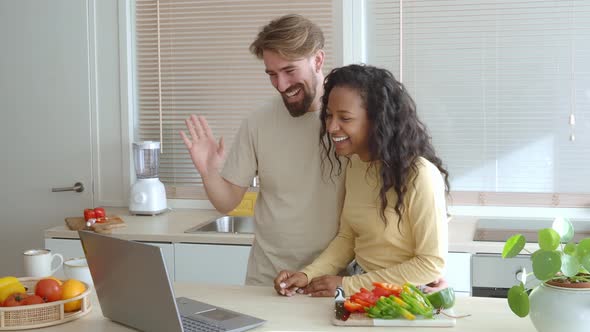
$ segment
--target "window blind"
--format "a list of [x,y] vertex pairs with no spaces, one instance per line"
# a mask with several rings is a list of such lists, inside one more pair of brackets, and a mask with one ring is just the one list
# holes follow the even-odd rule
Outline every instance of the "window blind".
[[399,0],[393,1],[372,1],[368,0],[365,5],[366,7],[365,11],[367,16],[366,20],[366,40],[364,44],[366,49],[366,63],[390,70],[399,81],[400,77],[401,50],[400,45],[400,27],[401,17],[400,8],[401,4]]
[[[583,0],[529,0],[525,1],[491,0],[368,0],[367,8],[394,8],[391,18],[376,10],[369,12],[368,34],[391,36],[376,43],[367,43],[369,63],[395,70],[401,65],[390,55],[401,51],[401,64],[404,83],[416,101],[419,114],[430,130],[434,145],[450,172],[454,204],[568,206],[590,206],[590,200],[590,76],[590,2]],[[398,36],[401,28],[402,43]],[[395,7],[400,12],[396,18]]]
[[296,1],[280,0],[184,0],[135,0],[135,11],[137,110],[136,133],[139,140],[162,140],[159,177],[166,186],[168,198],[203,198],[202,182],[179,135],[179,131],[186,129],[184,121],[191,113],[205,116],[216,138],[223,136],[228,153],[242,119],[276,93],[264,71],[264,64],[249,52],[249,45],[255,38],[260,28],[273,19],[285,14],[296,13],[307,17],[322,28],[326,39],[326,50],[325,72],[332,69],[335,57],[333,0]]

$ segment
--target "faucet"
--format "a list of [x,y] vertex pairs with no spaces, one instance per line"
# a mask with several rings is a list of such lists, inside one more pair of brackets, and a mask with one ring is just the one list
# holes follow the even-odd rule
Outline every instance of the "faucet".
[[250,187],[255,187],[255,188],[259,187],[259,178],[257,174],[252,180],[251,183]]

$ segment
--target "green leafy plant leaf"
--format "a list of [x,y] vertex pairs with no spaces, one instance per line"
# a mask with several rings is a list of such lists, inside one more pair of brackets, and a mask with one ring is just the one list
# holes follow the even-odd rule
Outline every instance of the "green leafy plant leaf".
[[559,235],[562,243],[566,243],[571,241],[574,236],[574,228],[572,224],[569,219],[561,217],[557,217],[553,222],[552,229],[556,231]]
[[571,277],[576,275],[579,271],[580,267],[580,263],[577,257],[571,255],[565,254],[561,257],[561,270],[564,275],[568,277]]
[[535,255],[539,254],[540,253],[545,251],[543,249],[539,249],[537,250],[531,254],[531,262],[534,259]]
[[510,288],[507,295],[508,302],[509,306],[513,313],[520,317],[524,317],[528,315],[530,308],[530,304],[528,295],[525,288],[522,282],[520,285],[516,285]]
[[547,251],[551,251],[555,250],[558,246],[560,242],[560,237],[558,233],[554,230],[550,228],[547,228],[539,230],[538,235],[539,241],[539,245],[542,249]]
[[588,254],[580,259],[580,262],[582,266],[587,270],[585,271],[590,271],[590,254]]
[[524,247],[526,243],[526,241],[525,237],[521,234],[518,234],[511,236],[506,242],[504,246],[502,254],[502,258],[510,258],[514,257],[519,254]]
[[572,242],[568,242],[564,247],[563,252],[566,254],[574,256],[576,255],[576,244]]
[[556,251],[543,251],[536,254],[532,258],[533,273],[538,280],[544,281],[549,279],[555,276],[557,272],[559,272],[562,266],[561,261],[561,256],[560,252]]
[[590,238],[586,238],[578,242],[577,249],[577,253],[576,253],[579,259],[581,260],[581,258],[586,256],[590,254]]

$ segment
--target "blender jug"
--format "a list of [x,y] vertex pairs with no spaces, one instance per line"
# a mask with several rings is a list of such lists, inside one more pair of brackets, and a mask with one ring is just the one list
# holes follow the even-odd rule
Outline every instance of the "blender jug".
[[150,141],[142,141],[144,142],[133,143],[134,164],[135,166],[136,175],[138,179],[158,178],[159,160],[160,142]]

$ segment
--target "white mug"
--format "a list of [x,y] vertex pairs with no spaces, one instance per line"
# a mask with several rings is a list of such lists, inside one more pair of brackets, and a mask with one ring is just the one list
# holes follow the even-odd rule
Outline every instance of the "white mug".
[[74,258],[66,260],[63,264],[64,272],[67,279],[76,279],[84,282],[89,285],[93,285],[91,274],[85,258]]
[[[46,277],[53,275],[61,266],[64,260],[62,254],[52,254],[50,249],[32,249],[28,250],[23,253],[24,265],[24,271],[26,277],[35,277],[39,278]],[[53,262],[55,258],[58,258],[59,262],[55,268],[52,268]]]

